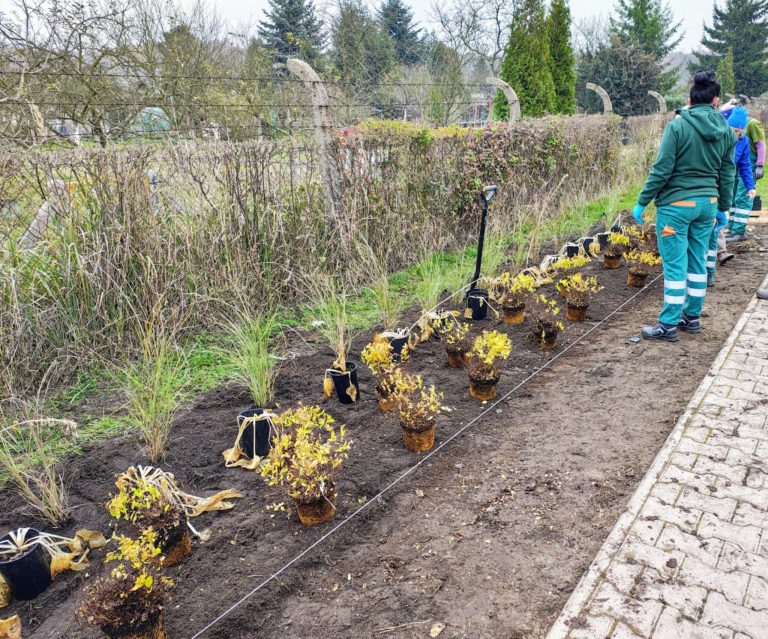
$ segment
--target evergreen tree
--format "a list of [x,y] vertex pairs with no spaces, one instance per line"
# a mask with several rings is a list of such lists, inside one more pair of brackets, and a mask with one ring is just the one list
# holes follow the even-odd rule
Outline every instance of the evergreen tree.
[[[528,117],[538,117],[554,111],[556,99],[551,69],[552,68],[546,16],[542,0],[521,0],[514,13],[510,27],[510,38],[506,46],[500,69],[500,77],[516,91],[521,104],[521,114]],[[497,119],[507,119],[509,114],[507,101],[499,91],[494,102],[494,114]]]
[[419,62],[422,52],[422,48],[419,36],[421,30],[416,28],[413,22],[413,12],[402,0],[384,0],[378,12],[379,19],[385,32],[391,37],[395,44],[395,51],[398,62],[407,65]]
[[631,43],[647,54],[653,56],[660,62],[679,45],[683,37],[680,33],[681,22],[674,22],[674,15],[671,8],[661,0],[618,0],[616,8],[616,17],[611,19],[611,34],[617,37],[622,41]]
[[723,6],[715,5],[713,13],[713,23],[711,27],[705,25],[702,44],[707,51],[697,54],[697,62],[690,65],[691,71],[702,69],[716,69],[731,49],[733,53],[733,68],[735,79],[736,91],[752,96],[758,96],[768,90],[768,73],[766,47],[768,39],[768,23],[765,18],[768,14],[768,0],[726,0]]
[[269,0],[269,8],[265,13],[266,19],[259,22],[258,33],[268,47],[274,48],[277,52],[285,56],[300,56],[306,60],[311,61],[318,57],[323,44],[322,26],[315,14],[315,7],[312,0]]
[[584,85],[588,82],[593,82],[603,87],[611,98],[614,111],[623,116],[651,113],[655,108],[655,102],[646,94],[650,90],[658,90],[659,76],[662,72],[661,66],[654,56],[647,54],[638,47],[622,41],[615,36],[608,43],[600,44],[595,52],[580,56],[577,71],[578,101],[581,108],[589,112],[599,112],[602,108],[602,102],[593,92],[585,89]]
[[722,96],[736,93],[736,82],[734,70],[734,54],[732,49],[729,49],[726,55],[719,63],[717,67],[717,76],[721,86],[721,92]]
[[566,114],[574,114],[576,110],[575,77],[574,55],[570,40],[571,17],[569,8],[566,0],[552,0],[548,21],[548,27],[551,62],[551,72],[555,89],[555,112]]

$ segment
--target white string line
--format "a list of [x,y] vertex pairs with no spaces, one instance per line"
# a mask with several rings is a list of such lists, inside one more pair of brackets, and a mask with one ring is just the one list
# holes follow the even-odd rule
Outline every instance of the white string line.
[[663,273],[658,275],[631,297],[624,302],[582,335],[545,363],[503,396],[488,407],[456,432],[419,460],[415,465],[404,472],[378,493],[323,535],[281,568],[259,584],[224,612],[191,637],[190,639],[197,639],[241,605],[260,590],[308,554],[315,548],[361,513],[367,509],[385,494],[404,479],[417,470],[424,462],[428,460],[501,403],[505,401],[514,393],[607,321],[631,302],[662,277]]

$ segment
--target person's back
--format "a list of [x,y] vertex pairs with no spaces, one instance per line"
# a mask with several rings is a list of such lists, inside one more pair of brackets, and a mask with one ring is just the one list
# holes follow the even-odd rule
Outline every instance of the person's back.
[[658,161],[651,170],[645,186],[637,201],[642,205],[647,205],[655,197],[656,207],[663,206],[688,197],[719,197],[721,210],[729,210],[732,193],[721,193],[721,189],[729,180],[720,180],[724,158],[730,159],[737,138],[723,118],[711,104],[697,104],[677,112],[679,117],[668,124],[662,140]]

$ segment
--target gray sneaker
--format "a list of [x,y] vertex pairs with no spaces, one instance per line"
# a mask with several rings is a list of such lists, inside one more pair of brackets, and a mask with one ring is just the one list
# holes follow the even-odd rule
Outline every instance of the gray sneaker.
[[756,293],[756,295],[759,299],[764,300],[768,300],[768,289],[758,289]]
[[734,242],[738,242],[746,240],[746,234],[737,234],[735,235],[729,235],[725,237],[726,244],[729,244]]
[[681,319],[677,327],[678,329],[688,333],[696,334],[701,333],[700,318],[692,318],[683,313]]
[[642,338],[649,340],[658,340],[672,342],[678,342],[678,337],[677,330],[675,326],[669,327],[668,327],[659,323],[652,327],[642,327]]

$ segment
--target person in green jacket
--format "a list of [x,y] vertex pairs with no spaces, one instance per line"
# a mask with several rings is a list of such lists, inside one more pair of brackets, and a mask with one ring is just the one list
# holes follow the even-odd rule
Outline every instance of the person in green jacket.
[[715,220],[723,226],[732,203],[736,168],[733,159],[737,137],[716,109],[720,94],[720,86],[713,71],[700,71],[694,75],[688,107],[677,112],[678,116],[666,126],[657,157],[633,211],[636,222],[643,223],[643,210],[654,199],[657,208],[656,223],[658,243],[664,270],[664,297],[662,310],[657,325],[643,328],[642,335],[645,339],[661,340],[673,342],[678,340],[677,328],[692,333],[700,333],[700,315],[707,287],[706,255]]

